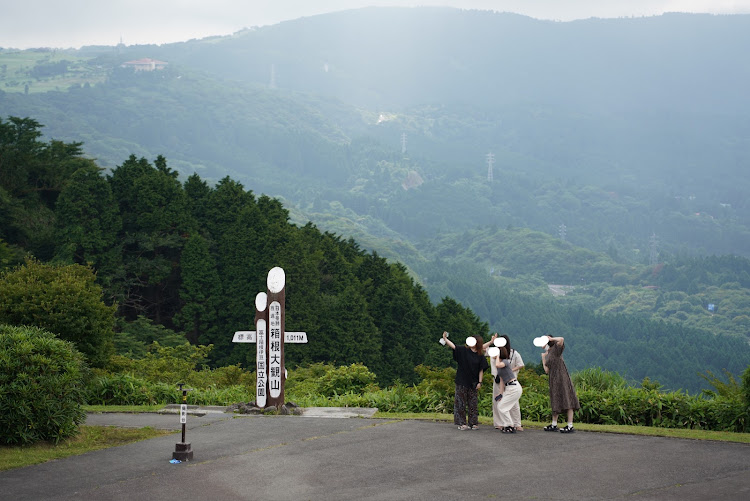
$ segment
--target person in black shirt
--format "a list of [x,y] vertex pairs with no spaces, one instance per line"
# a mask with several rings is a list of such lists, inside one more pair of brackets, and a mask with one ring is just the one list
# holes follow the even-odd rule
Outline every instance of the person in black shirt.
[[468,337],[466,346],[458,347],[448,339],[448,333],[443,331],[443,340],[453,351],[453,357],[457,364],[455,383],[454,412],[454,424],[458,426],[458,430],[478,429],[478,392],[481,386],[484,371],[490,367],[482,351],[483,343],[481,336]]

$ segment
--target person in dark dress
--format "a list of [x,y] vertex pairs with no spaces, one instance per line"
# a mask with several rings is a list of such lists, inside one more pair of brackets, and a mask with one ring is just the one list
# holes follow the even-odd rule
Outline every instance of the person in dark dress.
[[[565,346],[563,337],[550,337],[546,346],[545,351],[542,355],[542,361],[545,372],[549,375],[549,387],[550,403],[552,414],[552,423],[544,428],[545,431],[559,431],[563,433],[574,433],[573,420],[574,411],[581,407],[574,387],[562,355]],[[567,412],[567,423],[565,427],[557,428],[557,416],[563,412]]]
[[483,374],[489,367],[483,352],[483,341],[481,336],[467,337],[467,345],[458,347],[448,339],[448,332],[443,332],[443,340],[453,351],[453,357],[457,364],[455,383],[454,412],[454,424],[458,426],[458,430],[478,430],[478,392],[481,387]]

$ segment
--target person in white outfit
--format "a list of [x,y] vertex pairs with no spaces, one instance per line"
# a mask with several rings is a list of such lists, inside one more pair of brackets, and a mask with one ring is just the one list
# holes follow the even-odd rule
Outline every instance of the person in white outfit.
[[[502,335],[501,337],[505,338],[506,342],[505,346],[509,352],[510,365],[516,379],[517,379],[519,371],[524,367],[524,363],[520,354],[514,349],[512,349],[510,340],[507,335]],[[516,401],[515,405],[510,410],[510,414],[516,431],[524,431],[521,422],[520,401]]]
[[[499,343],[495,343],[498,337],[505,339],[505,346],[509,352],[510,368],[513,372],[517,380],[519,370],[524,367],[524,363],[520,353],[511,348],[510,340],[507,335],[498,336],[495,332],[489,342],[485,343],[483,347],[486,353],[488,353],[488,348]],[[493,426],[497,429],[503,430],[503,425],[500,421],[494,399],[504,391],[504,383],[502,379],[495,381],[497,373],[497,369],[496,365],[498,357],[490,357],[490,366],[493,379]],[[523,431],[521,420],[520,406],[518,400],[510,410],[511,417],[515,431]]]
[[497,374],[496,379],[504,381],[504,388],[503,393],[495,397],[494,407],[496,407],[499,420],[502,427],[501,429],[503,433],[517,433],[510,413],[510,409],[517,404],[522,394],[522,389],[512,370],[509,355],[509,350],[505,345],[499,348],[499,355],[496,361]]

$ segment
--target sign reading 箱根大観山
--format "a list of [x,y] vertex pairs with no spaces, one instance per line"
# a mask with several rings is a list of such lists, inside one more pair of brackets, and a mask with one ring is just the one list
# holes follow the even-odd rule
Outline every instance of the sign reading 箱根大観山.
[[284,404],[284,388],[286,376],[284,361],[284,343],[307,343],[307,336],[305,332],[286,332],[284,328],[285,314],[284,310],[285,298],[285,275],[283,269],[276,267],[269,271],[267,282],[267,293],[261,292],[256,297],[255,304],[256,310],[255,323],[256,331],[236,331],[232,342],[239,343],[256,343],[256,405],[261,408],[265,408],[273,406],[277,408]]

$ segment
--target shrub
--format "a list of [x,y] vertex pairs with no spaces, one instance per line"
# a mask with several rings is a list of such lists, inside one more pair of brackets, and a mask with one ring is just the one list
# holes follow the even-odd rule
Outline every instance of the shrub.
[[[177,385],[158,382],[151,382],[141,378],[126,374],[119,374],[109,375],[105,374],[92,379],[87,388],[86,394],[88,403],[98,405],[148,405],[182,403],[182,395]],[[187,403],[191,405],[226,405],[253,400],[253,387],[246,385],[233,385],[219,388],[215,387],[199,388],[189,386],[192,390],[187,393]]]
[[114,322],[115,307],[105,305],[102,301],[102,288],[95,283],[95,275],[91,269],[79,265],[53,266],[28,259],[23,266],[0,274],[0,323],[12,325],[32,325],[50,331],[62,339],[74,343],[77,349],[86,356],[89,364],[95,367],[103,367],[113,350]]
[[135,321],[129,322],[122,318],[117,318],[114,339],[115,352],[119,355],[125,355],[129,357],[139,359],[145,357],[149,350],[149,346],[154,342],[158,342],[162,346],[172,347],[184,344],[187,340],[183,334],[177,333],[159,324],[154,324],[152,320],[140,314]]
[[588,390],[592,390],[605,391],[620,388],[624,388],[628,386],[627,382],[619,373],[605,370],[600,367],[591,367],[578,372],[574,373],[571,378],[577,390],[581,391]]
[[363,391],[368,388],[372,388],[376,387],[376,375],[370,371],[367,367],[362,364],[353,364],[349,366],[343,366],[335,368],[331,367],[318,380],[318,393],[327,396],[331,396],[335,394],[355,393]]
[[286,391],[300,398],[309,395],[319,395],[327,397],[349,393],[357,393],[377,390],[376,377],[364,364],[353,364],[349,366],[336,367],[328,364],[317,363],[304,367],[299,367],[291,371],[286,383]]
[[77,351],[72,343],[58,339],[54,334],[35,327],[23,327],[0,325],[0,413],[0,441],[7,444],[28,444],[40,441],[51,441],[56,443],[65,438],[77,434],[78,426],[86,417],[80,405],[84,402],[83,385],[86,368],[83,355]]
[[743,372],[741,377],[742,385],[742,393],[745,405],[750,409],[750,364]]
[[176,386],[163,383],[153,382],[127,374],[116,374],[108,375],[104,374],[92,379],[86,387],[86,399],[88,404],[95,405],[148,405],[172,403],[178,403],[181,399],[181,395]]
[[180,382],[186,383],[205,362],[213,346],[193,346],[186,342],[178,346],[162,346],[155,341],[148,348],[148,352],[142,359],[132,359],[125,356],[117,355],[111,357],[108,367],[110,372],[121,373],[127,373],[151,382],[159,382],[173,384]]

